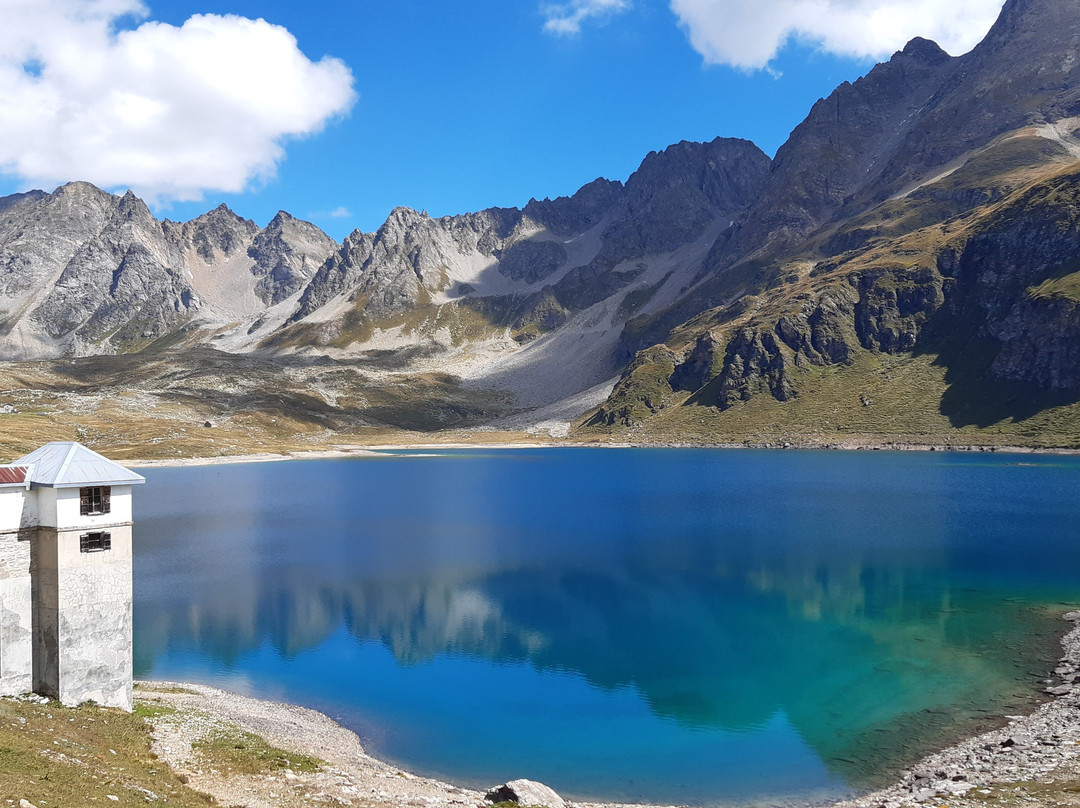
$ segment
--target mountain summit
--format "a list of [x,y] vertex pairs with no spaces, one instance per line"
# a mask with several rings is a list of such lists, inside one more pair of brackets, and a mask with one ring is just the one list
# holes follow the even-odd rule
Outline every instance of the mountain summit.
[[[316,227],[281,212],[263,229],[222,206],[188,223],[158,222],[134,195],[113,196],[84,183],[0,199],[0,356],[10,361],[120,355],[135,365],[163,355],[188,361],[211,348],[217,352],[200,375],[235,374],[239,359],[273,376],[273,369],[323,368],[304,405],[326,416],[422,428],[474,424],[565,429],[582,412],[581,435],[626,431],[640,439],[730,439],[756,435],[907,434],[917,439],[1002,429],[1016,439],[1019,422],[1080,440],[1080,280],[1074,263],[1080,232],[1080,5],[1052,0],[1009,0],[987,38],[968,54],[955,58],[919,37],[855,82],[845,83],[815,105],[772,160],[747,140],[683,143],[649,154],[625,183],[598,179],[569,197],[442,218],[399,207],[375,233],[354,232],[337,245]],[[453,402],[428,418],[391,391],[403,383]]]

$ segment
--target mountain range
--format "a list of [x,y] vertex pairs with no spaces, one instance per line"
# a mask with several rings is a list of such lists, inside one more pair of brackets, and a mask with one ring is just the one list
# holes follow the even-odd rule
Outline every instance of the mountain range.
[[340,244],[312,225],[281,212],[263,229],[222,206],[186,223],[159,221],[134,194],[112,195],[84,182],[0,198],[0,389],[0,400],[21,410],[9,441],[20,446],[48,423],[115,447],[126,427],[138,421],[142,445],[172,446],[198,422],[219,428],[187,439],[210,451],[237,450],[275,440],[306,446],[401,430],[532,430],[598,441],[969,443],[1075,447],[1080,440],[1080,6],[1058,0],[1009,0],[984,42],[958,58],[921,38],[817,103],[772,159],[748,140],[680,143],[648,155],[625,183],[599,179],[567,197],[443,218],[399,207],[374,234],[355,231]]

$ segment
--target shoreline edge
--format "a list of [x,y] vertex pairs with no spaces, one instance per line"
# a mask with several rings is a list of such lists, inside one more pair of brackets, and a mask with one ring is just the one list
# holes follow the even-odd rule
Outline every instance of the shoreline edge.
[[[190,740],[199,730],[198,721],[230,723],[285,749],[323,759],[329,764],[319,783],[296,782],[292,785],[307,792],[300,804],[308,804],[312,788],[344,805],[376,803],[401,808],[485,805],[483,793],[430,778],[414,775],[366,754],[358,735],[317,710],[240,695],[205,685],[155,681],[136,682],[136,700],[166,704],[203,717],[178,728],[169,718],[153,720],[156,752],[194,788],[211,794],[220,802],[251,796],[252,784],[195,770],[190,754]],[[1060,681],[1044,689],[1051,698],[1026,716],[1003,716],[1008,723],[931,754],[901,773],[900,779],[889,787],[856,797],[815,803],[795,802],[788,805],[840,808],[905,808],[909,806],[938,805],[946,798],[951,808],[999,805],[1002,788],[1012,795],[1037,787],[1074,784],[1080,779],[1080,610],[1062,615],[1073,626],[1061,640],[1063,654],[1048,681]],[[627,804],[567,800],[580,808],[621,808]],[[276,778],[270,789],[289,785],[287,772],[284,785]]]

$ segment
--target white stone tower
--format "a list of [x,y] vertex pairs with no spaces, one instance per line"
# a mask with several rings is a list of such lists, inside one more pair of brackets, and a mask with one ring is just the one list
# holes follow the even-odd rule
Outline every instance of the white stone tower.
[[[0,674],[0,692],[8,692],[26,679],[25,661],[29,661],[32,690],[72,705],[88,701],[129,710],[132,704],[132,487],[145,479],[77,443],[50,443],[0,470],[0,485],[6,468],[15,480],[23,469],[23,486],[13,483],[0,488],[0,520],[5,519],[4,494],[23,491],[19,523],[12,537],[14,501],[8,503],[7,525],[0,521]],[[30,660],[26,660],[26,615],[30,617]]]

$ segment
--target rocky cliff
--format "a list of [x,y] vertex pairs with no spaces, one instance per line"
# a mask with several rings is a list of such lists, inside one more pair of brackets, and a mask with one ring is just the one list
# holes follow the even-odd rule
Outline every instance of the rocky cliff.
[[[665,440],[693,426],[699,439],[754,430],[768,435],[801,418],[803,432],[824,423],[872,431],[979,429],[1063,430],[1080,442],[1080,265],[1076,265],[1080,115],[1080,6],[1055,0],[1009,0],[984,43],[955,59],[922,38],[817,103],[772,160],[747,140],[682,143],[648,155],[626,182],[598,179],[571,196],[441,218],[399,207],[375,233],[354,232],[341,244],[282,211],[263,229],[222,206],[187,223],[158,222],[133,195],[114,196],[82,183],[0,199],[0,359],[32,359],[157,352],[169,346],[203,346],[285,367],[327,367],[311,377],[331,411],[359,398],[358,384],[389,390],[398,383],[463,392],[469,424],[498,413],[502,427],[560,426],[588,410],[583,434],[631,428]],[[380,422],[414,423],[415,417],[385,408],[362,411]],[[434,421],[454,422],[456,403]]]
[[[1001,395],[1027,399],[1026,409],[1065,404],[1080,394],[1077,374],[1073,199],[1080,119],[1075,119],[1080,81],[1074,54],[1080,41],[1080,8],[1047,0],[1010,0],[984,43],[955,60],[928,41],[916,40],[863,78],[819,102],[778,153],[764,189],[744,220],[720,236],[707,259],[708,279],[668,309],[628,323],[620,342],[625,357],[653,342],[664,342],[666,351],[639,353],[606,403],[591,416],[591,425],[636,425],[675,405],[704,405],[726,411],[761,394],[783,403],[798,397],[816,368],[860,365],[863,355],[937,355],[953,378],[983,379],[979,384],[952,385],[941,410],[980,408],[957,398],[991,395],[995,380]],[[870,395],[851,398],[865,407]],[[867,379],[854,389],[873,389]]]

